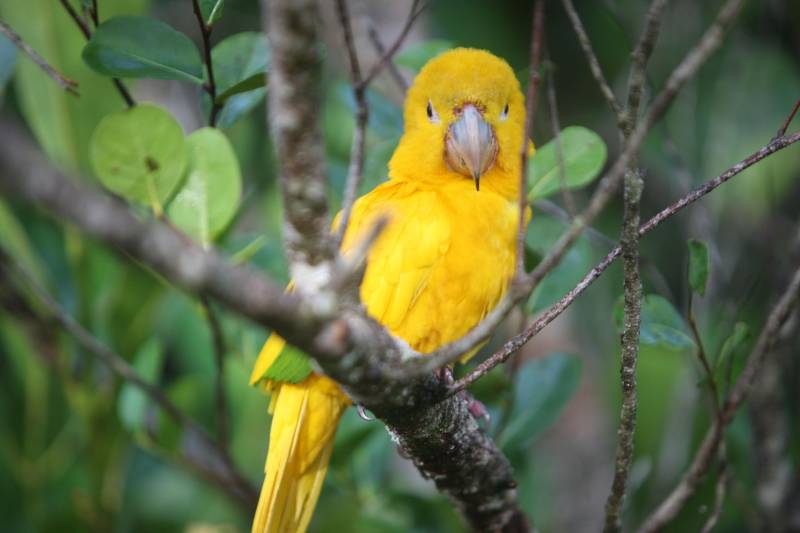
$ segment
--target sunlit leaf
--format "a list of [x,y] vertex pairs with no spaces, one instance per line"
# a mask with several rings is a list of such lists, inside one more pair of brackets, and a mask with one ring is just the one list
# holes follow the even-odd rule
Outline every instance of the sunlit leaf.
[[218,116],[218,126],[228,127],[258,104],[267,92],[264,86],[269,63],[269,50],[265,36],[255,32],[244,32],[230,36],[219,43],[212,49],[212,53],[218,101],[224,104]]
[[[641,318],[640,341],[644,345],[659,346],[673,350],[686,350],[694,347],[694,343],[689,334],[687,325],[672,303],[660,295],[650,294],[644,297],[641,308]],[[616,303],[614,310],[614,317],[618,331],[622,332],[624,310],[622,296]]]
[[574,393],[580,380],[581,364],[580,358],[574,355],[559,353],[529,361],[517,372],[514,382],[514,401],[507,425],[503,429],[498,437],[498,443],[505,450],[525,448],[555,421]]
[[108,115],[100,122],[90,142],[90,156],[95,173],[106,187],[129,200],[151,206],[157,214],[182,179],[187,162],[188,150],[181,127],[169,112],[153,105],[142,105]]
[[214,23],[221,18],[223,11],[225,0],[199,0],[199,4],[202,16],[207,26],[213,26]]
[[687,242],[689,250],[689,260],[688,279],[691,289],[702,297],[705,293],[709,271],[709,259],[707,246],[704,241],[690,240]]
[[[144,428],[149,400],[147,395],[140,389],[129,383],[125,383],[122,387],[118,401],[118,412],[121,422],[129,431],[138,432]],[[163,358],[163,353],[159,342],[154,337],[144,345],[137,353],[133,361],[133,367],[144,380],[152,384],[156,383],[161,373]]]
[[189,149],[189,160],[186,180],[169,206],[168,213],[170,220],[191,237],[206,246],[226,227],[233,217],[238,206],[241,190],[241,178],[238,160],[228,139],[221,131],[213,128],[201,128],[185,138]]
[[429,60],[454,47],[451,41],[440,39],[431,39],[410,46],[406,48],[395,57],[396,64],[410,69],[416,72],[420,70]]
[[[528,166],[529,199],[539,199],[560,191],[562,186],[562,173],[560,162],[563,162],[563,179],[566,189],[572,189],[582,187],[597,177],[605,164],[607,153],[606,145],[601,137],[589,129],[578,126],[571,126],[562,130],[560,135],[537,149]],[[561,159],[558,154],[557,143],[560,143]]]
[[104,75],[121,78],[153,78],[189,81],[199,84],[203,84],[202,62],[198,49],[189,38],[161,21],[147,17],[120,16],[112,18],[100,24],[83,50],[83,57],[87,64],[96,71]]

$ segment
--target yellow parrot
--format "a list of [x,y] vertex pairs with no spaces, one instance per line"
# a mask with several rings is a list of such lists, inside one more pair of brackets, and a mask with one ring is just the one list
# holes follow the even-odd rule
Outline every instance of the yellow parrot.
[[[369,314],[420,353],[430,352],[465,335],[500,301],[514,273],[521,157],[525,116],[524,98],[514,73],[505,61],[484,50],[457,48],[435,57],[422,68],[409,90],[404,105],[404,133],[389,163],[389,180],[356,201],[341,247],[342,254],[352,248],[379,217],[388,216],[389,223],[369,252],[359,294]],[[291,368],[304,359],[274,333],[266,342],[256,362],[251,379],[272,395],[270,410],[273,416],[264,480],[252,529],[253,533],[281,533],[306,531],[325,477],[340,416],[350,402],[336,383],[300,364],[300,372]]]

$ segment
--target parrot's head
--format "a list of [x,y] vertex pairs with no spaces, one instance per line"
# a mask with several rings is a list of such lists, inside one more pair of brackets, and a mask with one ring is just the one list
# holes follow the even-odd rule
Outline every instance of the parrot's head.
[[390,164],[390,176],[407,179],[426,180],[470,180],[478,191],[483,185],[507,196],[516,196],[518,187],[521,148],[525,117],[524,98],[512,69],[505,61],[486,51],[466,48],[458,48],[442,54],[428,62],[419,73],[407,94],[404,110],[404,134]]

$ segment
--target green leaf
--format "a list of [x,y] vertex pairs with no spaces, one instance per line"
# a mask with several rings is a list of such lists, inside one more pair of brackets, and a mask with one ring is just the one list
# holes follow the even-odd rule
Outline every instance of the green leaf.
[[211,52],[219,103],[224,103],[218,117],[218,126],[228,127],[258,104],[264,97],[266,90],[263,86],[266,82],[266,74],[269,63],[269,50],[266,38],[263,34],[254,32],[243,32],[228,37],[215,46]]
[[95,71],[108,76],[122,78],[151,78],[190,81],[199,84],[203,83],[202,61],[199,52],[194,44],[188,37],[162,22],[148,17],[121,16],[112,18],[100,24],[83,51],[83,59]]
[[230,98],[235,95],[254,90],[266,86],[266,73],[258,73],[249,77],[234,85],[216,97],[215,101],[219,104],[223,104]]
[[238,160],[228,139],[222,132],[214,128],[202,128],[189,135],[186,140],[189,150],[189,161],[186,181],[168,208],[169,219],[191,237],[207,247],[212,241],[227,225],[233,217],[238,206],[241,190],[241,178]]
[[571,126],[563,129],[558,139],[553,139],[537,150],[528,165],[528,180],[530,188],[528,198],[532,200],[548,196],[561,190],[561,173],[556,142],[560,142],[564,179],[567,189],[583,187],[597,177],[605,164],[607,153],[607,148],[602,138],[591,130],[578,126]]
[[555,421],[574,393],[579,382],[581,369],[581,359],[575,355],[559,353],[554,353],[545,357],[534,359],[526,363],[517,373],[514,384],[514,401],[507,425],[503,429],[498,437],[498,444],[506,451],[524,449]]
[[188,157],[188,149],[181,127],[168,111],[153,105],[143,105],[107,115],[96,128],[89,145],[90,156],[95,173],[107,188],[129,200],[151,206],[156,214],[160,214],[163,204],[172,194],[182,178]]
[[299,383],[304,380],[311,372],[311,367],[307,355],[293,346],[287,344],[284,349],[274,362],[263,375],[261,379],[268,379],[279,382]]
[[226,0],[199,0],[200,9],[204,20],[207,26],[213,26],[214,23],[221,18],[225,1]]
[[688,241],[689,255],[689,262],[688,279],[691,289],[699,295],[704,296],[706,288],[709,271],[709,262],[708,249],[705,242],[692,239]]
[[406,48],[394,58],[396,64],[410,69],[417,73],[431,59],[448,50],[452,49],[454,45],[451,41],[440,39],[431,39],[410,46]]
[[17,60],[17,49],[15,45],[3,35],[0,35],[0,104],[2,104],[6,86],[14,71]]
[[[695,345],[689,334],[687,325],[669,300],[655,294],[650,294],[645,296],[642,303],[640,341],[643,345],[660,346],[664,348],[678,351],[693,348]],[[622,295],[616,302],[614,310],[614,317],[618,331],[622,332],[624,311]]]
[[[118,401],[118,414],[124,427],[133,432],[139,432],[144,428],[149,400],[145,393],[130,383],[125,383],[122,387]],[[133,361],[133,367],[142,378],[149,383],[156,384],[161,373],[163,359],[163,352],[160,344],[155,338],[151,338],[136,354]]]

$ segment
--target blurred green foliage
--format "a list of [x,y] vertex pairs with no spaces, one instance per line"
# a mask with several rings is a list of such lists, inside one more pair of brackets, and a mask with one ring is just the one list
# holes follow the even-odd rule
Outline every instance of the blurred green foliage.
[[[4,120],[23,120],[54,163],[144,205],[134,208],[144,218],[157,203],[190,236],[285,283],[288,279],[280,239],[281,209],[271,142],[264,122],[269,63],[257,2],[200,1],[203,17],[211,26],[221,132],[204,129],[212,102],[201,92],[200,33],[189,3],[172,0],[99,0],[102,22],[120,14],[151,18],[113,19],[86,49],[84,37],[56,2],[33,1],[0,3],[0,16],[56,68],[79,83],[80,98],[63,93],[44,73],[0,38],[0,104]],[[222,491],[185,468],[180,457],[190,440],[139,391],[124,383],[47,320],[32,319],[41,309],[22,288],[22,302],[7,296],[19,281],[3,279],[0,283],[0,507],[4,531],[246,531],[251,516]],[[637,524],[678,480],[710,420],[704,384],[684,316],[690,288],[698,292],[693,309],[718,382],[735,377],[791,257],[788,247],[797,213],[800,152],[789,149],[758,165],[643,241],[645,289],[636,452],[625,523]],[[487,374],[472,390],[493,416],[488,430],[498,437],[517,473],[522,504],[542,531],[596,531],[610,482],[619,398],[617,327],[621,273],[614,267],[514,363]],[[142,266],[121,257],[33,208],[0,199],[0,247],[42,284],[86,328],[132,364],[147,381],[159,385],[180,410],[214,433],[214,353],[206,315],[200,303]],[[800,7],[789,0],[749,4],[720,52],[685,90],[647,140],[639,163],[646,172],[643,212],[649,215],[769,141],[800,91]],[[459,531],[463,527],[451,504],[400,455],[380,422],[364,423],[351,408],[342,420],[328,477],[311,529],[315,531]],[[561,122],[580,138],[561,137],[567,183],[584,186],[619,148],[615,123],[592,80],[573,33],[557,2],[550,2],[547,17],[548,76],[554,76]],[[525,82],[529,32],[529,2],[432,1],[396,62],[407,77],[439,51],[457,45],[484,47],[506,58]],[[127,156],[110,148],[123,134],[97,127],[130,113],[109,79],[89,68],[144,80],[126,79],[138,101],[153,101],[182,125],[176,143],[187,145],[189,173],[164,173],[181,181],[165,185],[157,201],[115,184],[113,168]],[[227,351],[223,375],[231,429],[229,448],[235,464],[255,486],[260,483],[269,429],[268,398],[247,385],[250,368],[268,332],[220,310]],[[322,114],[332,205],[338,206],[350,154],[354,104],[336,25],[329,22]],[[620,93],[626,82],[629,53],[648,1],[576,2],[611,84]],[[752,421],[742,412],[726,434],[732,480],[718,531],[746,531],[757,515]],[[389,78],[380,78],[367,94],[370,109],[363,193],[386,179],[386,165],[403,130],[399,95]],[[717,3],[672,2],[648,72],[650,85],[657,88],[714,16]],[[609,244],[582,237],[524,307],[528,316],[552,304],[607,252]],[[540,98],[533,133],[541,157],[532,161],[531,174],[543,177],[535,194],[561,202],[557,152],[544,98]],[[526,240],[531,263],[542,257],[567,224],[536,210]],[[708,481],[669,531],[698,531],[713,502],[713,483]],[[154,141],[147,154],[160,169],[175,157],[149,119],[124,133],[129,142],[138,135]],[[616,204],[597,221],[597,229],[616,240],[622,215]],[[139,39],[142,29],[123,22],[159,27],[157,41]],[[397,15],[386,5],[368,7],[378,21]],[[138,168],[137,180],[160,179],[153,166]],[[686,250],[690,237],[708,243],[704,253]],[[784,381],[798,383],[796,353]],[[592,186],[571,192],[580,203]],[[137,65],[121,60],[135,48]],[[498,334],[484,354],[504,340]],[[797,391],[784,399],[797,405]]]

